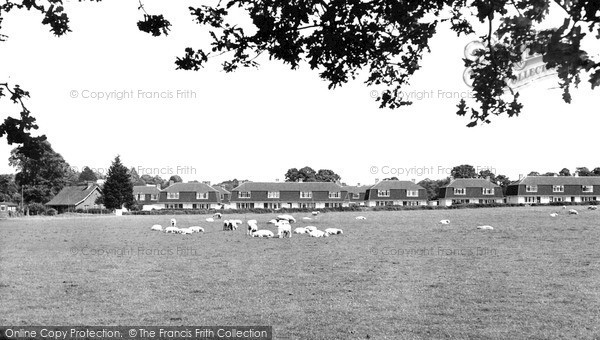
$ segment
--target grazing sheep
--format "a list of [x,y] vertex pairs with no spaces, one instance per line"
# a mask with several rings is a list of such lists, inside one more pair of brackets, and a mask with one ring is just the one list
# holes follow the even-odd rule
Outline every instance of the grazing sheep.
[[306,226],[305,228],[309,233],[316,230],[318,229],[314,226]]
[[274,237],[274,233],[268,230],[257,230],[251,235],[254,237],[263,237],[270,238]]
[[280,215],[275,218],[279,221],[282,220],[286,220],[290,223],[295,223],[296,221],[296,220],[293,216],[285,214],[286,215]]
[[256,220],[251,220],[247,221],[247,223],[248,228],[247,229],[247,235],[251,235],[256,231],[258,230],[258,225]]
[[314,237],[328,237],[329,235],[329,234],[323,231],[319,230],[315,230],[310,232],[309,231],[309,236]]
[[206,218],[206,221],[209,222],[214,222],[214,218]]
[[220,219],[222,218],[222,214],[220,213],[216,213],[212,216],[215,218]]
[[578,211],[574,209],[570,209],[568,213],[571,215],[578,215]]
[[231,230],[237,230],[238,228],[238,224],[242,224],[243,223],[239,220],[229,220],[229,222],[231,226]]
[[178,229],[180,230],[180,234],[186,235],[190,235],[194,233],[193,232],[191,229],[187,228],[180,228],[182,229]]
[[552,217],[556,217],[559,215],[556,213],[551,213],[550,216]]
[[312,214],[314,216],[316,216],[321,212],[317,211],[313,211]]
[[277,224],[278,222],[278,220],[276,219],[272,219],[268,221],[267,224]]
[[233,221],[229,220],[224,220],[223,229],[223,231],[230,231],[234,230],[234,225]]
[[203,228],[199,226],[191,226],[193,227],[189,227],[188,229],[198,233],[199,232],[204,232],[204,228]]
[[450,220],[441,220],[439,223],[443,225],[448,225],[450,224]]
[[162,231],[163,229],[164,228],[160,225],[153,225],[151,228],[151,230],[156,231]]
[[180,232],[179,228],[172,226],[170,227],[168,227],[164,229],[165,233],[178,233]]
[[343,230],[338,228],[328,228],[324,231],[330,235],[338,235],[343,234]]
[[277,233],[279,238],[280,238],[287,236],[289,238],[291,238],[292,233],[291,226],[289,223],[279,223],[277,224],[277,228],[278,232]]
[[295,234],[304,234],[308,233],[308,230],[307,229],[303,227],[299,227],[300,228],[296,228],[294,231]]
[[566,209],[567,208],[564,204],[562,207],[562,209]]
[[310,217],[304,217],[301,219],[309,221],[312,220]]
[[366,217],[362,216],[358,216],[357,215],[356,220],[366,220]]
[[257,220],[249,220],[245,223],[249,224],[253,224],[257,225],[258,224]]
[[176,227],[176,219],[174,218],[173,217],[170,221],[171,228],[172,227]]
[[477,229],[484,230],[493,230],[493,227],[488,225],[484,225],[482,226],[477,226]]
[[596,206],[590,206],[589,205],[588,210],[596,210],[599,208]]

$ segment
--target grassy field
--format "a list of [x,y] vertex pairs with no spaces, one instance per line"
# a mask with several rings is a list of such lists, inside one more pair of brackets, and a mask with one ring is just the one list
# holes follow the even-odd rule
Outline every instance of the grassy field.
[[[246,237],[244,228],[233,232],[221,232],[221,223],[204,222],[205,216],[177,215],[178,226],[202,225],[207,232],[185,236],[150,231],[150,226],[157,223],[166,226],[171,216],[153,216],[46,218],[0,220],[0,325],[273,325],[275,339],[521,339],[587,339],[600,337],[600,212],[581,208],[578,216],[567,216],[566,211],[556,207],[513,208],[380,212],[359,213],[368,220],[356,220],[357,213],[326,213],[307,223],[299,219],[307,214],[295,214],[299,226],[311,224],[319,228],[338,227],[344,229],[344,235],[320,239],[298,234],[289,239],[262,239]],[[258,219],[262,230],[273,215],[226,215],[226,216],[226,218]],[[481,224],[493,225],[493,231],[475,230]],[[451,219],[449,227],[437,224],[440,219]],[[554,219],[548,214],[558,209],[561,215]]]

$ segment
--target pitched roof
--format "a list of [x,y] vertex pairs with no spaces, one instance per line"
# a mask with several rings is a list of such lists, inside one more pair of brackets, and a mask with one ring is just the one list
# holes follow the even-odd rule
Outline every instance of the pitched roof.
[[92,185],[83,185],[69,186],[65,187],[50,201],[45,205],[56,206],[66,206],[77,205],[83,201],[96,190],[100,190],[98,185],[94,184]]
[[550,176],[527,176],[522,179],[518,181],[511,183],[511,185],[588,185],[592,186],[595,185],[600,185],[600,176],[560,176],[556,177]]
[[231,190],[234,191],[295,191],[299,192],[314,191],[327,191],[332,192],[345,191],[341,185],[331,182],[246,182]]
[[384,180],[370,187],[370,189],[381,190],[395,190],[399,189],[410,190],[420,190],[424,189],[424,188],[416,184],[411,181],[389,180]]
[[172,193],[179,192],[198,192],[202,193],[209,192],[218,192],[217,190],[207,184],[196,182],[185,183],[179,182],[180,183],[175,183],[168,187],[162,190],[162,192]]
[[152,186],[145,185],[143,186],[134,186],[133,189],[133,193],[134,195],[139,194],[155,194],[155,195],[160,193],[160,191],[156,186],[152,185]]
[[357,194],[364,193],[373,185],[365,185],[361,186],[345,186],[342,188],[350,193]]
[[220,186],[215,185],[211,187],[213,187],[213,188],[222,194],[228,195],[231,193],[225,189],[224,188]]
[[455,188],[473,188],[471,187],[480,188],[496,188],[500,186],[494,183],[493,183],[486,179],[480,178],[457,178],[459,179],[454,179],[447,185],[441,188],[448,188],[446,187]]

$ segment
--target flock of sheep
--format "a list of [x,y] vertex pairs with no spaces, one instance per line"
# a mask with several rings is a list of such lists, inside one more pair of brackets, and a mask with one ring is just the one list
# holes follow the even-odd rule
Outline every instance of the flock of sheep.
[[[292,229],[291,224],[297,221],[292,215],[280,215],[268,222],[268,224],[273,224],[277,229],[277,235],[279,238],[292,237]],[[168,233],[181,234],[188,235],[199,232],[204,232],[204,228],[197,226],[182,228],[177,227],[177,221],[173,218],[170,222],[170,226],[163,229],[162,225],[153,225],[150,230],[157,231],[161,231]],[[293,233],[298,234],[306,234],[312,237],[327,237],[331,235],[339,235],[343,234],[343,230],[338,228],[328,228],[323,231],[318,229],[314,226],[307,226],[305,227],[299,227],[294,229]],[[259,231],[258,226],[258,222],[255,220],[247,220],[247,236],[257,237],[272,238],[276,236],[272,231],[264,229]],[[237,230],[239,225],[244,223],[240,220],[224,220],[223,227],[223,231],[232,231]],[[221,219],[222,213],[216,213],[211,217],[206,219],[207,222],[213,222],[217,219]],[[308,221],[313,220],[309,217],[304,217],[303,220]],[[314,211],[311,215],[317,216],[320,212]],[[362,220],[367,218],[359,216],[355,219]]]

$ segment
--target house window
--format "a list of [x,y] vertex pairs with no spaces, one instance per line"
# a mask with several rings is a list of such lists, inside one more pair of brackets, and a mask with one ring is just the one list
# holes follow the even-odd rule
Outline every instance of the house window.
[[376,201],[376,206],[384,206],[393,205],[393,202],[391,201]]
[[468,204],[470,203],[468,199],[453,199],[452,202],[452,204]]
[[494,188],[483,188],[483,195],[494,195]]
[[586,193],[590,193],[593,192],[593,186],[582,186],[582,192]]
[[564,192],[564,186],[562,185],[554,185],[553,188],[553,192]]
[[281,207],[281,203],[264,203],[264,209],[280,209]]
[[167,193],[167,199],[179,199],[179,192],[174,192],[176,193]]
[[527,186],[526,187],[526,192],[537,192],[538,190],[538,189],[537,185],[529,185]]
[[535,197],[531,196],[529,197],[524,197],[525,204],[526,203],[535,203]]
[[[237,203],[238,209],[253,209],[254,207],[254,203]],[[240,193],[241,195],[241,192]]]
[[312,192],[300,192],[300,198],[308,198],[308,199],[312,198]]
[[278,192],[268,192],[268,198],[273,199],[279,199],[280,197],[280,192],[276,191]]
[[378,190],[378,197],[390,197],[390,190]]
[[241,198],[251,198],[251,192],[239,192],[238,197]]
[[300,203],[299,206],[301,208],[314,208],[316,207],[316,203]]
[[403,206],[418,206],[419,204],[419,202],[417,201],[403,201]]
[[360,194],[358,193],[353,193],[352,195],[352,199],[358,199],[360,198]]
[[224,194],[220,194],[220,200],[224,200]]
[[419,195],[419,194],[418,190],[407,190],[407,197],[418,197]]
[[325,208],[338,208],[342,206],[341,203],[325,203]]
[[457,195],[466,195],[466,188],[454,188],[454,194]]
[[137,194],[136,197],[137,200],[140,201],[145,199],[145,196],[142,194]]
[[550,197],[550,201],[553,202],[563,202],[564,200],[564,198],[562,197]]
[[151,200],[155,201],[158,200],[158,195],[156,194],[152,194],[151,196]]
[[199,192],[196,192],[196,199],[208,199],[208,192],[203,193]]
[[339,199],[341,197],[341,193],[339,192],[329,192],[329,198],[332,199]]

